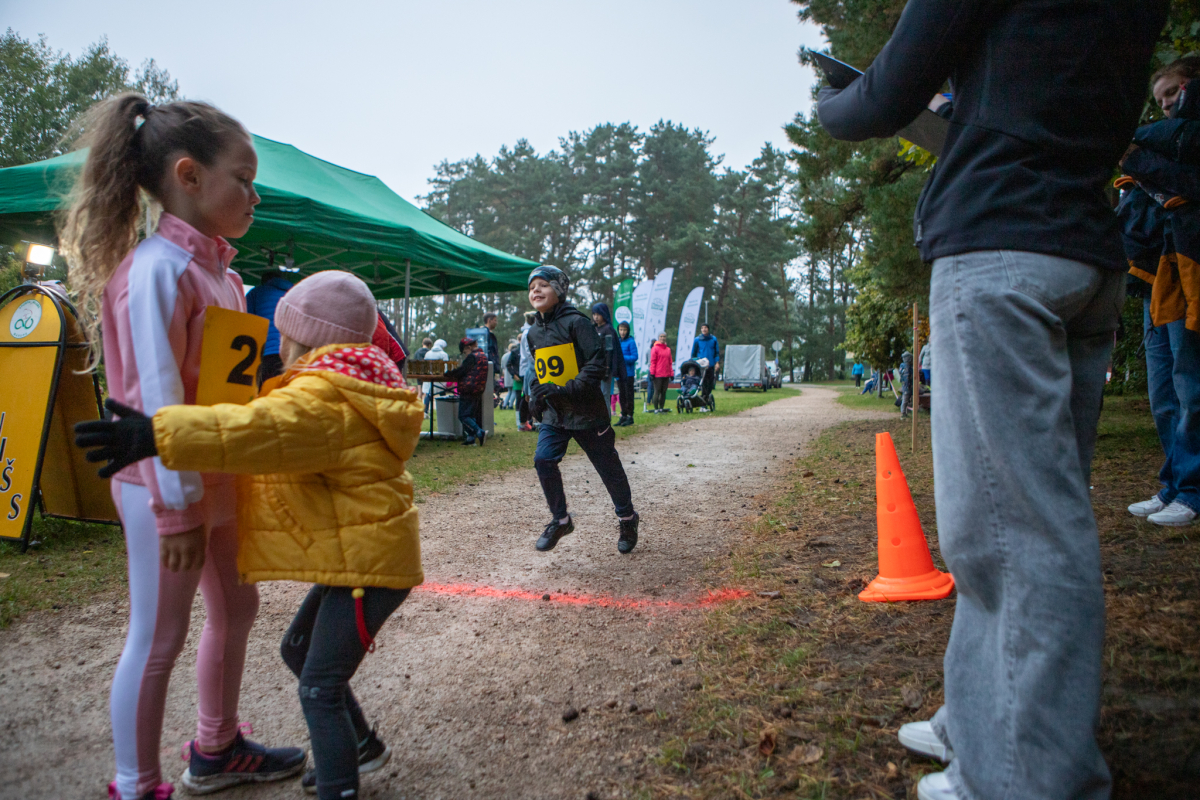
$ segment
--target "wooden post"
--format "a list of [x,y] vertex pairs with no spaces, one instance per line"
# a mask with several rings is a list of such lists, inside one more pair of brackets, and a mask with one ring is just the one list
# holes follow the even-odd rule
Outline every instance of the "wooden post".
[[913,404],[912,439],[912,449],[915,454],[917,440],[917,418],[920,403],[919,396],[920,384],[919,367],[920,334],[918,305],[914,301],[913,310],[913,345],[912,362],[910,374],[911,400]]

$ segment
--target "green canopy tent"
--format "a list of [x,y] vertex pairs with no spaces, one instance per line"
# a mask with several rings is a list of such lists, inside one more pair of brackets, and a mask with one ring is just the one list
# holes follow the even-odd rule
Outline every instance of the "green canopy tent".
[[[281,267],[288,261],[304,275],[327,269],[350,270],[365,280],[378,299],[447,294],[524,290],[528,273],[537,264],[479,243],[428,215],[393,192],[378,178],[349,170],[304,153],[293,146],[253,136],[260,163],[255,186],[262,198],[249,233],[234,243],[240,252],[232,265],[253,284],[269,266]],[[65,197],[85,157],[81,151],[35,163],[0,169],[0,239],[10,244],[22,240],[54,242],[53,212],[64,205]]]

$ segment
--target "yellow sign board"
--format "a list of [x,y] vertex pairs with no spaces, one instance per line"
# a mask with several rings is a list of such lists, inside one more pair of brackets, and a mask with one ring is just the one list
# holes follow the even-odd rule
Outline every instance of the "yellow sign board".
[[534,365],[539,382],[547,382],[563,386],[578,375],[578,368],[573,343],[566,343],[559,345],[540,348],[535,351],[534,358]]
[[94,376],[74,374],[86,364],[87,349],[76,319],[65,298],[58,299],[40,286],[21,286],[6,295],[7,302],[0,310],[0,374],[7,378],[0,382],[0,538],[28,540],[33,508],[40,502],[44,514],[107,522],[118,519],[106,483],[96,475],[96,466],[85,462],[82,453],[72,446],[74,422],[99,419],[98,395]]
[[99,387],[94,373],[81,374],[87,363],[88,351],[81,326],[73,313],[66,313],[63,318],[66,326],[66,346],[63,352],[39,485],[43,514],[91,521],[118,522],[118,515],[112,499],[110,482],[97,476],[98,465],[85,460],[86,451],[74,445],[74,425],[79,422],[100,419]]
[[261,360],[261,352],[267,337],[270,323],[263,317],[210,305],[205,312],[199,376],[197,388],[196,404],[206,406],[221,403],[246,404],[256,397],[255,377]]

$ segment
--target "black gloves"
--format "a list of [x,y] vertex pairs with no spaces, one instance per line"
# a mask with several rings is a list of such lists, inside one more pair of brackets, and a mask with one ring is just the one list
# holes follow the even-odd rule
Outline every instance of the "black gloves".
[[549,398],[566,394],[563,387],[552,383],[539,383],[533,387],[532,398],[530,405],[531,414],[539,420],[547,408]]
[[143,459],[157,455],[152,419],[110,398],[105,401],[105,407],[121,419],[113,419],[81,422],[75,425],[76,445],[87,450],[86,459],[90,462],[109,462],[98,471],[100,478],[108,478],[127,466]]

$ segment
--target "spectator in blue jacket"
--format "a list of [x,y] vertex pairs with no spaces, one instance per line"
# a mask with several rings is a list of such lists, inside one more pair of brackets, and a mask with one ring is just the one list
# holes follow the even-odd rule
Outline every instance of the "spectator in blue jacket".
[[260,284],[249,292],[246,297],[247,312],[267,319],[269,323],[268,335],[263,350],[257,377],[259,386],[269,379],[283,373],[283,364],[279,354],[280,346],[279,333],[274,322],[274,317],[276,306],[285,293],[293,287],[293,283],[277,270],[269,270],[263,273]]
[[701,395],[707,397],[714,388],[717,371],[720,365],[719,344],[717,338],[710,333],[710,326],[706,323],[701,325],[701,334],[694,339],[691,355],[692,360],[707,359],[709,366],[705,369],[701,389]]
[[635,341],[631,334],[630,324],[622,321],[617,327],[622,356],[625,363],[626,375],[619,383],[619,393],[621,409],[621,417],[616,426],[628,426],[634,424],[634,387],[636,376],[636,368],[639,354]]
[[860,387],[864,373],[864,365],[860,362],[855,362],[852,367],[851,373],[855,380],[855,384],[856,388]]

